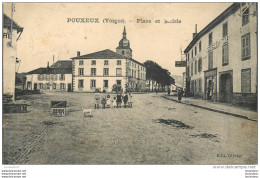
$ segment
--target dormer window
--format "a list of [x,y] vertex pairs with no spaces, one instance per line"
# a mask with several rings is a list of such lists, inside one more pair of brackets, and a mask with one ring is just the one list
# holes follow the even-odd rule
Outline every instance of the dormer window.
[[244,11],[242,14],[242,26],[243,26],[249,23],[249,8],[248,8],[245,10]]

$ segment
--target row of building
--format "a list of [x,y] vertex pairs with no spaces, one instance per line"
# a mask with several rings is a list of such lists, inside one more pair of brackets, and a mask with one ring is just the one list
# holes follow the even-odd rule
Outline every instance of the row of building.
[[196,29],[192,40],[185,50],[184,52],[186,56],[186,90],[196,97],[209,100],[237,104],[257,105],[257,63],[257,41],[258,37],[257,20],[257,3],[234,3],[211,22],[203,29],[198,34]]
[[123,36],[119,43],[119,45],[114,52],[108,49],[84,55],[81,55],[79,51],[77,52],[77,56],[65,61],[58,61],[51,66],[46,68],[39,68],[27,73],[26,78],[26,86],[28,90],[36,90],[59,91],[96,92],[96,90],[110,92],[112,91],[115,85],[120,85],[123,89],[123,91],[142,91],[146,90],[146,69],[144,65],[132,58],[132,51],[129,40],[126,37],[126,30],[124,26]]

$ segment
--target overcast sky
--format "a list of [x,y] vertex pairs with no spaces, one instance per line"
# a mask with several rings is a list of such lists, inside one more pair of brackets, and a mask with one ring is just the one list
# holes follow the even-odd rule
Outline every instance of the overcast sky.
[[[198,24],[198,32],[202,29],[228,7],[232,4],[230,3],[15,3],[14,19],[24,30],[18,43],[17,57],[22,61],[18,72],[27,72],[40,67],[46,67],[48,60],[52,64],[53,54],[56,60],[66,60],[76,56],[77,51],[81,51],[81,55],[107,49],[115,51],[122,36],[123,28],[126,25],[127,36],[133,51],[133,58],[141,62],[148,60],[152,60],[156,62],[164,68],[168,69],[173,75],[181,75],[186,70],[183,68],[175,68],[175,61],[179,61],[181,57],[180,48],[185,49],[192,39],[192,34],[195,30],[195,24]],[[69,18],[99,18],[99,23],[77,23],[67,22]],[[125,19],[125,23],[120,23],[116,24],[110,23],[103,23],[103,18],[118,19]],[[2,10],[10,17],[10,4],[5,3]],[[180,20],[182,23],[171,23],[165,24],[163,20],[173,20],[171,19]],[[152,23],[136,23],[137,19],[151,20]],[[161,23],[154,23],[158,18]]]

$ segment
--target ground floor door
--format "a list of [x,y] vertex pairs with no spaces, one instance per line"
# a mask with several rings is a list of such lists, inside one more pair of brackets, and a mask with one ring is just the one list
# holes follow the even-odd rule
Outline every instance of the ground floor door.
[[34,83],[34,89],[36,92],[37,88],[37,83]]
[[27,82],[27,90],[32,90],[32,83],[31,82]]
[[233,91],[233,83],[232,74],[230,73],[223,73],[225,74],[220,74],[220,80],[219,89],[220,87],[219,98],[220,102],[231,103]]
[[205,78],[205,98],[208,100],[214,101],[215,102],[217,98],[216,99],[217,95],[217,88],[216,75],[208,77]]
[[71,84],[68,84],[68,92],[71,92],[72,91]]

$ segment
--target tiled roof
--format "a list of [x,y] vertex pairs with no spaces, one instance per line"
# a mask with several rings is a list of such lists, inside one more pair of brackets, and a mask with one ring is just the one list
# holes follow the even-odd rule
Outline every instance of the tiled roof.
[[195,45],[200,38],[206,34],[212,29],[220,23],[230,15],[234,13],[240,6],[240,3],[234,3],[230,6],[223,12],[212,21],[203,29],[196,35],[184,51],[184,53],[188,53],[191,48]]
[[128,60],[130,60],[139,64],[140,66],[141,64],[144,68],[146,66],[144,64],[137,61],[131,58]]
[[62,60],[58,61],[51,66],[49,67],[54,68],[72,68],[72,61],[70,60]]
[[72,74],[72,68],[40,68],[36,69],[27,73],[28,74]]
[[22,30],[23,32],[23,28],[21,27],[14,21],[5,14],[3,14],[3,28],[11,28],[11,21],[13,22],[12,27],[13,29],[17,29],[17,33],[21,32]]
[[77,57],[70,58],[73,59],[126,59],[126,57],[119,54],[108,49],[107,49],[105,50],[104,50],[88,54]]

